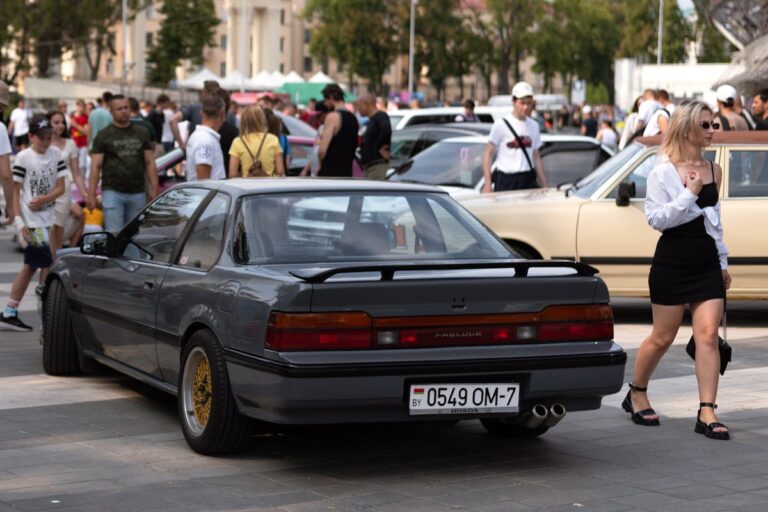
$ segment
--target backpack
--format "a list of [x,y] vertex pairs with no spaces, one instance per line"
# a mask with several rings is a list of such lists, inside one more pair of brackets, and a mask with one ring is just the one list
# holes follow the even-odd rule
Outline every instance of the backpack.
[[261,151],[268,134],[264,133],[258,150],[255,156],[251,151],[242,135],[240,138],[246,150],[252,159],[252,164],[245,177],[267,177],[268,175],[264,169],[258,157],[259,157]]

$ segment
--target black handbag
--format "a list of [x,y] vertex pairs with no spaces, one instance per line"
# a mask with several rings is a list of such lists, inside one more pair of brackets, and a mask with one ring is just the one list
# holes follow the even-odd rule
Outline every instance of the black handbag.
[[[723,375],[729,362],[731,361],[732,355],[732,348],[723,337],[718,336],[718,347],[720,358],[720,374]],[[696,350],[694,337],[692,335],[686,347],[686,352],[691,358],[695,360],[695,354]],[[724,309],[722,322],[723,328],[723,334],[727,339],[727,333],[726,308],[724,303]]]

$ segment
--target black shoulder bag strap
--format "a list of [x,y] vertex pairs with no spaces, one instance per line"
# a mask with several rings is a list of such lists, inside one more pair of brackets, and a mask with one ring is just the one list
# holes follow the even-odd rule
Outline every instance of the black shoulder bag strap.
[[536,171],[532,163],[527,151],[521,138],[506,119],[502,119],[507,126],[515,138],[518,144],[520,149],[522,150],[531,171]]
[[731,129],[730,124],[727,118],[722,114],[718,114],[717,118],[718,117],[721,123],[723,131],[730,131]]

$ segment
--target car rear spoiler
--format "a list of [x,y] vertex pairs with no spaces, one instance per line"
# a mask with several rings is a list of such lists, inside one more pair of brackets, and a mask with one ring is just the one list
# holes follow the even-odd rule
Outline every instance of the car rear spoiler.
[[337,266],[332,268],[316,268],[293,270],[290,274],[308,283],[321,283],[333,276],[344,273],[367,272],[380,272],[382,281],[392,281],[396,271],[406,271],[459,270],[505,268],[514,268],[516,277],[527,277],[530,268],[568,268],[577,270],[575,275],[589,277],[598,273],[598,269],[587,264],[564,260],[506,260],[489,262],[485,261],[456,263],[452,262],[410,263],[373,263],[369,265],[358,264]]

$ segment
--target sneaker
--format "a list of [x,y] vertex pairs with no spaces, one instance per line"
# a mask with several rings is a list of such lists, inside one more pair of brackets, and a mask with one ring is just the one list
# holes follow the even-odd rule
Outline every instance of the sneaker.
[[5,328],[3,329],[23,332],[27,332],[33,330],[32,326],[26,324],[19,319],[18,316],[10,316],[6,317],[3,313],[0,313],[0,328]]

